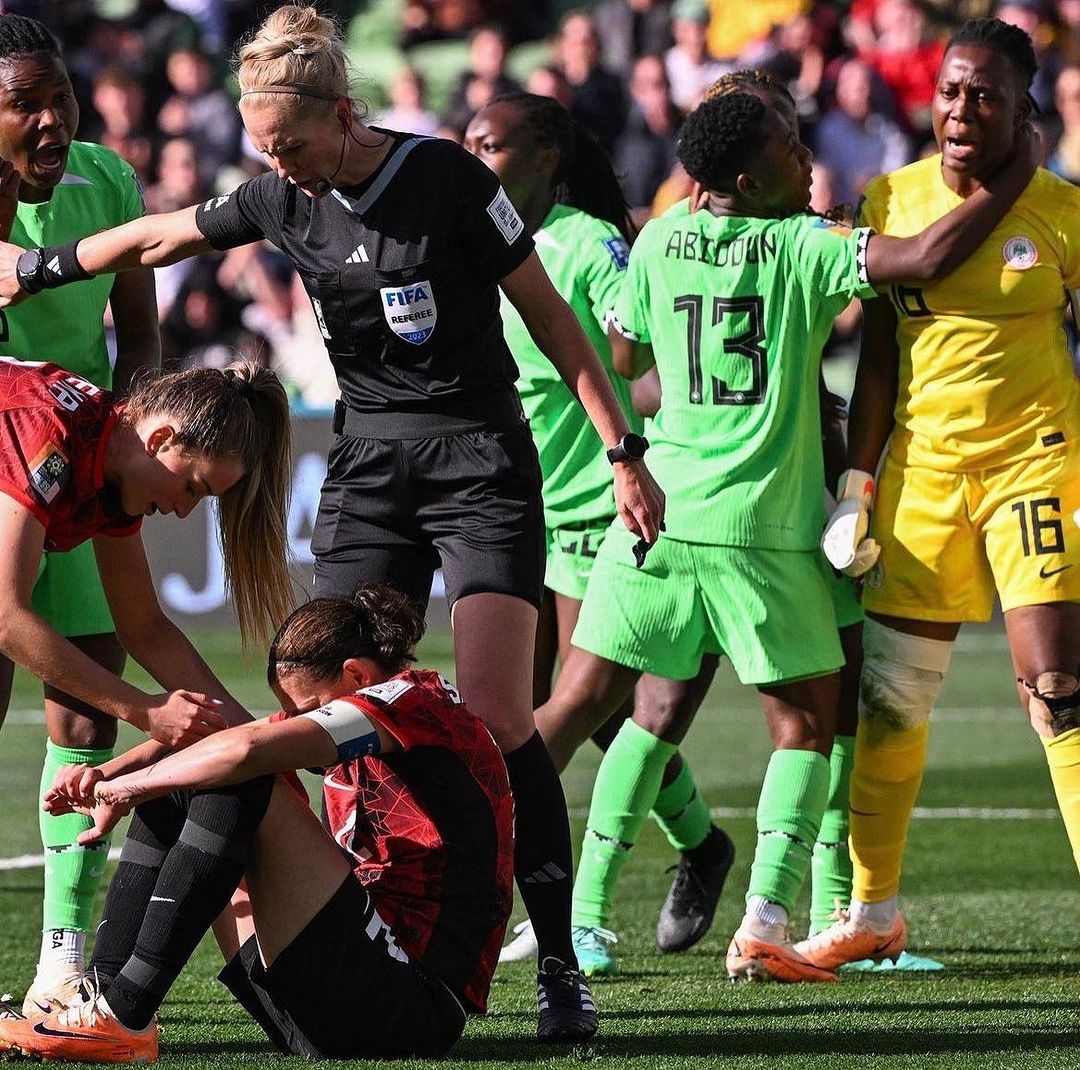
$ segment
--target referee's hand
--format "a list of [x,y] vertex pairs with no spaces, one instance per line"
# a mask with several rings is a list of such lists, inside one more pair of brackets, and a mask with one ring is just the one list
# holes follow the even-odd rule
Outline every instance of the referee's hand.
[[616,462],[613,466],[614,470],[616,507],[620,517],[630,532],[642,538],[651,545],[658,539],[665,514],[665,496],[642,460]]

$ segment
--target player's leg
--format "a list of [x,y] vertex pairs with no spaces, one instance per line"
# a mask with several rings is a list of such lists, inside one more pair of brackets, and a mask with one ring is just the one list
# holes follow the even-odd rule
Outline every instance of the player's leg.
[[[88,848],[78,844],[77,838],[92,822],[78,813],[55,817],[36,807],[45,856],[42,940],[35,978],[24,1000],[24,1014],[40,1014],[64,1005],[76,994],[83,971],[86,938],[92,922],[96,895],[104,880],[110,837]],[[45,565],[34,588],[32,605],[40,614],[92,659],[118,675],[124,670],[125,654],[112,631],[113,624],[100,583],[91,545],[86,544],[67,554],[45,554]],[[38,798],[52,785],[57,769],[69,764],[101,765],[113,757],[117,733],[117,721],[65,693],[46,686],[44,700],[47,740]]]
[[1080,560],[1080,534],[1073,519],[1080,515],[1080,452],[1070,443],[999,471],[984,473],[989,515],[985,525],[987,551],[999,590],[1022,705],[1044,746],[1053,784],[1075,857],[1080,867]]
[[[598,709],[603,719],[623,700],[641,670],[688,682],[698,673],[710,636],[694,583],[691,551],[687,545],[665,538],[657,544],[640,570],[634,566],[630,537],[613,526],[597,558],[574,636],[575,645],[555,692],[572,693],[577,709]],[[674,708],[640,714],[650,725],[644,728],[635,717],[625,721],[607,751],[596,777],[574,891],[574,925],[580,941],[584,933],[606,933],[615,885],[658,793],[666,767],[694,712],[684,703]],[[598,971],[611,966],[599,945],[592,966]],[[595,686],[596,679],[620,685],[609,693]]]
[[[713,824],[707,804],[699,792],[684,756],[677,753],[668,763],[651,813],[680,857],[672,884],[659,914],[656,933],[657,947],[664,952],[682,952],[697,943],[711,926],[716,906],[735,856],[734,844],[724,831]],[[635,689],[635,719],[661,738],[670,738],[671,726],[690,720],[703,701],[719,664],[717,655],[704,655],[698,675],[690,681],[675,681],[645,673]]]
[[9,708],[14,676],[14,663],[9,659],[0,655],[0,729],[3,725]]
[[1078,868],[1080,864],[1080,602],[1059,602],[1045,605],[1018,607],[1005,612],[1006,626],[1022,703],[1044,747],[1058,803]]
[[889,455],[884,465],[874,505],[872,534],[882,547],[881,557],[866,579],[862,596],[869,618],[864,627],[864,664],[860,682],[859,721],[850,790],[853,885],[850,915],[797,946],[815,961],[833,968],[845,962],[898,956],[906,945],[906,927],[897,907],[900,875],[910,820],[926,760],[929,720],[947,669],[960,621],[990,619],[995,585],[968,502],[969,476],[905,466]]
[[745,915],[728,951],[728,974],[741,979],[832,980],[831,974],[816,970],[793,953],[787,934],[787,918],[809,869],[810,857],[827,799],[829,780],[828,757],[834,732],[839,668],[843,659],[837,635],[836,620],[817,553],[717,546],[696,548],[697,578],[716,643],[724,650],[741,681],[757,686],[775,746],[765,776],[758,805],[758,834]]
[[417,519],[440,555],[453,628],[457,685],[470,709],[483,720],[503,753],[515,802],[515,877],[538,943],[538,1038],[547,1041],[586,1039],[597,1029],[596,1007],[578,970],[569,929],[573,863],[569,823],[561,782],[534,721],[532,675],[537,617],[543,591],[545,541],[535,445],[526,426],[505,433],[449,436],[410,443],[410,463],[418,502]]
[[46,1057],[90,1061],[151,1061],[157,1057],[157,1028],[153,1017],[176,977],[238,885],[247,867],[255,832],[268,807],[275,780],[270,776],[231,787],[200,792],[181,792],[146,803],[135,810],[117,871],[111,882],[89,972],[95,978],[85,1000],[53,1013],[35,1026],[27,1022],[0,1023],[0,1044]]
[[553,680],[558,657],[558,625],[556,617],[556,595],[550,589],[545,588],[538,611],[533,664],[533,704],[535,709],[550,698]]

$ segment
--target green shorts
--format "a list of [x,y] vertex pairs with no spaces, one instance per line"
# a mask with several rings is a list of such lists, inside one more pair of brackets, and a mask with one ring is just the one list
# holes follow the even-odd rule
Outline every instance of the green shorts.
[[829,564],[822,553],[818,556],[831,594],[838,628],[842,629],[854,625],[864,623],[864,613],[854,581],[850,577],[837,573]]
[[585,591],[591,575],[594,561],[610,524],[610,519],[595,524],[581,525],[546,529],[546,559],[545,586],[556,593],[580,601],[584,599]]
[[578,647],[625,666],[675,680],[694,678],[705,654],[726,654],[743,684],[764,685],[832,672],[843,664],[833,604],[820,562],[820,551],[798,552],[686,543],[664,537],[652,548],[642,569],[636,569],[631,549],[635,539],[618,521],[612,525],[596,560],[572,641]]
[[32,595],[31,608],[65,637],[113,633],[115,627],[101,583],[92,542],[87,541],[67,552],[43,553]]

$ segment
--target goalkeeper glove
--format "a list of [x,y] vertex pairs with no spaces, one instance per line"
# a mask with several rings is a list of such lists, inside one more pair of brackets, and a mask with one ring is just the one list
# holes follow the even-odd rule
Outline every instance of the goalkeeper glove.
[[848,576],[857,577],[866,573],[876,563],[881,547],[872,539],[866,538],[869,526],[869,514],[875,488],[873,476],[865,471],[849,469],[841,475],[838,490],[838,503],[827,524],[821,540],[822,550],[832,566]]

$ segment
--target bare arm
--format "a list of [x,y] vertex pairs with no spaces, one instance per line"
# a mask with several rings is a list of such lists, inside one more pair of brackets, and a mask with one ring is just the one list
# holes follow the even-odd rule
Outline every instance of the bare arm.
[[[118,719],[126,721],[172,745],[184,745],[225,725],[207,697],[186,692],[156,696],[148,695],[113,674],[78,649],[31,608],[31,593],[37,574],[45,537],[44,527],[25,506],[4,494],[0,494],[0,543],[6,550],[0,557],[0,652],[45,682],[76,697]],[[138,540],[138,535],[119,541]]]
[[878,234],[871,236],[867,249],[867,270],[870,281],[876,285],[907,280],[927,281],[941,277],[953,270],[978,248],[1002,219],[1029,183],[1036,170],[1041,150],[1036,148],[1037,136],[1026,126],[1013,157],[991,181],[971,194],[958,206],[919,234],[909,238],[899,238]]
[[843,399],[829,391],[826,385],[823,374],[819,373],[819,396],[821,419],[824,468],[827,488],[834,492],[842,472],[847,468],[846,449],[843,431],[843,419],[845,412]]
[[159,603],[141,537],[119,539],[100,535],[94,541],[95,553],[102,582],[121,643],[136,661],[166,690],[193,689],[213,697],[219,705],[215,707],[229,725],[249,722],[253,718],[227,690],[182,631],[165,615]]
[[159,370],[161,362],[160,338],[153,269],[142,268],[119,274],[115,277],[109,300],[116,334],[117,352],[113,375],[113,391],[120,396],[128,392],[132,377],[144,369]]
[[899,354],[895,337],[896,319],[894,310],[887,297],[864,302],[863,328],[858,366],[850,408],[847,449],[848,467],[874,473],[893,426],[898,387]]
[[[81,239],[77,247],[78,260],[84,270],[92,274],[124,271],[132,268],[165,266],[213,249],[195,224],[197,205],[170,213],[149,215]],[[15,303],[27,297],[17,284],[16,262],[25,249],[0,241],[0,308]]]
[[623,335],[610,324],[607,330],[607,335],[612,355],[612,363],[615,370],[621,377],[633,381],[638,379],[654,366],[655,360],[651,344],[633,341]]
[[[615,396],[604,369],[572,311],[552,285],[535,252],[499,283],[517,309],[536,344],[555,367],[571,391],[581,402],[606,447],[614,446],[630,428]],[[664,512],[664,497],[643,462],[619,462],[614,467],[616,502],[619,514],[630,531],[653,543],[659,534]]]

